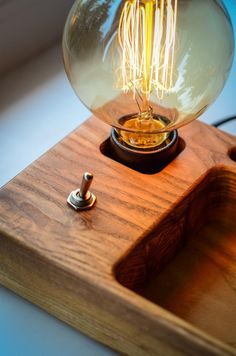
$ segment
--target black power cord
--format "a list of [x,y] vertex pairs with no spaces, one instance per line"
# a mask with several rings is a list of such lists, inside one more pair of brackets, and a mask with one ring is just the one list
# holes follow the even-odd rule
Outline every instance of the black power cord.
[[214,123],[213,126],[217,128],[226,123],[236,120],[236,116],[234,115],[235,116],[231,116],[220,120]]

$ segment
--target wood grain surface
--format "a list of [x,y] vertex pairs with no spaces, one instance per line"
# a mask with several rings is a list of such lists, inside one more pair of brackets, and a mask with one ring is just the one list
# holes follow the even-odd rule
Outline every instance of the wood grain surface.
[[[136,250],[144,254],[143,247],[152,242],[150,252],[154,257],[150,258],[151,270],[156,273],[159,267],[167,264],[181,247],[186,231],[186,221],[192,221],[187,229],[195,231],[205,211],[206,191],[210,192],[211,207],[225,199],[227,203],[222,224],[227,224],[228,211],[235,210],[235,185],[236,163],[228,157],[236,145],[235,138],[197,121],[180,130],[180,135],[187,145],[182,153],[161,172],[151,175],[141,174],[101,154],[99,148],[109,135],[109,127],[96,119],[91,118],[4,187],[0,190],[0,280],[2,284],[92,337],[123,353],[131,355],[235,355],[235,349],[190,319],[174,311],[156,304],[132,290],[122,284],[126,284],[124,275],[139,287],[146,281],[145,268],[140,268],[140,258],[137,266],[125,266]],[[83,171],[92,171],[95,177],[92,189],[99,200],[93,210],[77,213],[66,204],[67,194],[79,186]],[[163,263],[156,260],[156,242],[160,239],[162,248]],[[222,239],[227,238],[231,232],[230,228],[220,235]],[[212,252],[222,250],[217,243]],[[186,213],[196,217],[186,220]],[[204,223],[202,228],[211,226]]]
[[[219,339],[231,345],[236,347],[236,224],[235,220],[236,214],[236,176],[232,173],[225,171],[221,168],[213,170],[188,197],[189,202],[182,201],[159,225],[157,232],[140,243],[120,264],[117,269],[117,276],[121,283],[127,287],[138,292],[145,297]],[[216,317],[220,321],[216,323]]]

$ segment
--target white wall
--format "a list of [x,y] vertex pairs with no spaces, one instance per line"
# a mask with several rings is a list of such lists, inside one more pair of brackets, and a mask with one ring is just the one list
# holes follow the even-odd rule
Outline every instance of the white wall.
[[74,1],[75,0],[0,0],[0,75],[2,75],[8,70],[17,65],[21,62],[35,55],[48,47],[60,39],[65,21],[67,15]]

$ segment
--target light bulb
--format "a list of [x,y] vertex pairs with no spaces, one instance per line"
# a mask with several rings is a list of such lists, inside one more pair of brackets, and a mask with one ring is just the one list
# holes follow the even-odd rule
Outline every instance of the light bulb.
[[159,148],[169,138],[169,133],[199,117],[217,97],[223,88],[232,64],[234,51],[233,30],[229,15],[221,0],[77,0],[70,13],[66,23],[63,40],[64,61],[67,74],[74,89],[81,100],[97,117],[114,127],[124,145],[142,150]]

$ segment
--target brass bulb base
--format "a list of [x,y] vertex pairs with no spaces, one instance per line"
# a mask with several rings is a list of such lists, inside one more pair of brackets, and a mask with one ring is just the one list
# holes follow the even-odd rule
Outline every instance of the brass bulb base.
[[112,128],[110,139],[111,143],[111,148],[113,152],[113,156],[115,156],[116,160],[123,164],[140,172],[145,173],[149,173],[156,172],[161,170],[177,156],[178,152],[179,143],[179,139],[177,130],[170,132],[167,138],[161,145],[154,147],[150,149],[138,149],[128,145],[122,140],[122,138],[116,130],[117,129]]

